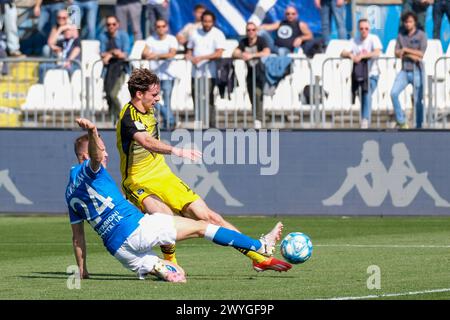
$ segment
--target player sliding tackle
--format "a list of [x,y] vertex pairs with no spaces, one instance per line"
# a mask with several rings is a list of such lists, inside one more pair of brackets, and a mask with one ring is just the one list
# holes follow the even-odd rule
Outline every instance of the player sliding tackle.
[[173,282],[186,282],[185,274],[182,268],[167,260],[160,259],[152,250],[153,246],[170,245],[180,240],[201,237],[220,245],[253,251],[266,256],[273,255],[276,243],[280,239],[283,226],[280,222],[267,234],[258,240],[249,237],[241,233],[200,220],[198,221],[187,218],[158,213],[150,214],[144,214],[131,204],[123,197],[112,178],[106,170],[108,155],[104,144],[97,132],[96,126],[87,119],[76,119],[79,126],[88,130],[88,134],[80,137],[75,141],[75,151],[79,164],[71,168],[70,180],[66,190],[66,199],[68,206],[73,235],[73,248],[82,279],[89,277],[86,262],[86,245],[83,221],[87,220],[102,239],[107,250],[127,268],[136,273],[141,278],[148,274],[152,274],[166,281]]

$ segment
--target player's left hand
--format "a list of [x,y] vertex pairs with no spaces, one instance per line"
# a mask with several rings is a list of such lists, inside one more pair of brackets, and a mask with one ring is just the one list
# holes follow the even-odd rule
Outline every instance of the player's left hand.
[[190,159],[192,161],[196,161],[201,159],[202,157],[202,153],[199,151],[194,149],[174,148],[173,147],[172,152],[173,154],[179,157]]

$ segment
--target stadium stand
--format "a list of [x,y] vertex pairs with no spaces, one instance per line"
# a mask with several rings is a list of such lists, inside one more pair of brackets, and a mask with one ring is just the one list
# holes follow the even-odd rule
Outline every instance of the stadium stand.
[[[301,53],[291,54],[293,61],[289,71],[278,84],[273,95],[264,94],[263,103],[266,123],[273,127],[311,128],[356,127],[360,114],[360,102],[358,96],[352,104],[351,93],[351,61],[339,58],[340,54],[350,41],[332,39],[324,52],[315,54],[312,59],[308,59]],[[38,57],[32,62],[27,62],[28,67],[23,67],[21,62],[10,63],[12,77],[4,77],[0,80],[1,90],[14,92],[7,94],[20,97],[13,102],[1,102],[0,107],[7,107],[12,103],[22,114],[21,119],[33,119],[31,125],[36,125],[41,115],[45,118],[47,114],[85,114],[105,121],[104,125],[108,127],[108,106],[103,93],[103,65],[100,59],[100,43],[96,40],[82,40],[81,45],[81,70],[75,72],[71,78],[61,70],[46,73],[43,85],[36,84],[36,70],[40,61]],[[450,105],[450,46],[445,52],[440,40],[429,39],[424,61],[425,65],[425,98],[426,114],[435,114],[435,119],[445,119]],[[247,127],[251,122],[253,112],[245,83],[247,71],[246,63],[241,60],[234,60],[235,82],[234,89],[221,97],[217,89],[215,103],[220,127],[241,126]],[[394,80],[401,67],[400,60],[395,58],[395,47],[396,39],[391,39],[379,59],[380,75],[377,88],[373,95],[372,114],[377,127],[389,127],[393,113],[390,91]],[[182,126],[190,127],[193,122],[193,100],[191,96],[191,63],[184,60],[181,46],[171,66],[175,78],[171,108]],[[140,59],[145,44],[145,40],[138,40],[133,43],[129,56],[131,68],[148,67],[149,63]],[[412,90],[410,85],[400,96],[403,108],[412,120],[413,115]],[[238,44],[238,39],[227,39],[225,45],[224,58],[229,58]],[[124,103],[130,98],[125,82],[119,93],[119,100]],[[20,76],[16,70],[22,70]]]

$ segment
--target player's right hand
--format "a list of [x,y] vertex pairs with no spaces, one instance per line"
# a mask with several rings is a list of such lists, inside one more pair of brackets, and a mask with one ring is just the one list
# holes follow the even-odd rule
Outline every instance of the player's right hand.
[[83,118],[79,118],[77,119],[76,120],[77,124],[83,129],[92,130],[96,129],[95,123],[94,125],[90,120]]

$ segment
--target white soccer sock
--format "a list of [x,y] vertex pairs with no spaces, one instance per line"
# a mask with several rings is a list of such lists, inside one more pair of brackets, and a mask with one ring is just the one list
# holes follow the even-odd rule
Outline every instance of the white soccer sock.
[[220,227],[221,226],[219,226],[212,224],[208,224],[206,229],[204,238],[207,239],[211,241],[213,241],[214,238],[217,232]]

